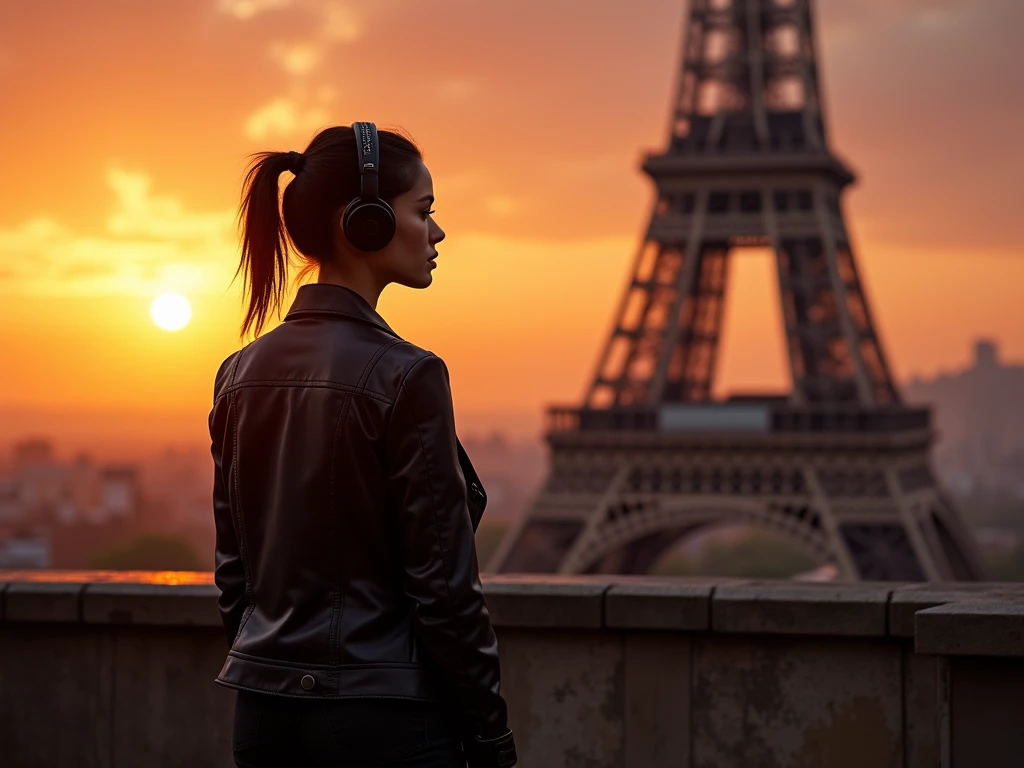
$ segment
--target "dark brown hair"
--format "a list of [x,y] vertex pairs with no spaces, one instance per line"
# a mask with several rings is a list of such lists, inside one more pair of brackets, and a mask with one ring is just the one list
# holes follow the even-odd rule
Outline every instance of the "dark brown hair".
[[[242,244],[238,273],[244,273],[244,289],[248,296],[248,308],[240,330],[243,338],[251,328],[258,337],[270,311],[279,312],[287,280],[289,264],[289,244],[306,260],[300,278],[318,265],[332,259],[335,227],[345,206],[360,193],[356,141],[352,128],[339,126],[325,129],[316,135],[301,156],[287,152],[265,152],[254,155],[245,178],[239,214]],[[421,152],[410,139],[393,131],[379,129],[379,195],[388,202],[411,189],[416,181]],[[279,189],[279,175],[288,170],[298,171],[281,196]]]

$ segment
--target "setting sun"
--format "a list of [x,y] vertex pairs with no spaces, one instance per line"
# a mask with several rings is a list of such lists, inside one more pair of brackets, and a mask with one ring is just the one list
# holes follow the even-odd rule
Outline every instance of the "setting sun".
[[192,310],[189,301],[182,295],[175,293],[168,293],[158,296],[151,305],[151,316],[155,324],[162,329],[168,331],[177,331],[187,325],[191,318]]

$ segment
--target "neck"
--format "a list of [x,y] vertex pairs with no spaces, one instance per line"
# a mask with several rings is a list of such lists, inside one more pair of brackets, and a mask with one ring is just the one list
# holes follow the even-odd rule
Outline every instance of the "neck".
[[343,271],[334,263],[327,263],[320,266],[317,283],[327,283],[341,286],[350,289],[358,294],[375,310],[381,292],[384,286],[379,284],[372,274],[367,271],[362,271],[355,273],[347,270]]

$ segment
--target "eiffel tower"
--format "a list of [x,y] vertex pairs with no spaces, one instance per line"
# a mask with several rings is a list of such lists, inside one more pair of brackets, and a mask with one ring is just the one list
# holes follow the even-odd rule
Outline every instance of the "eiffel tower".
[[[657,199],[613,325],[582,406],[548,409],[549,476],[526,514],[508,534],[488,564],[493,572],[644,573],[677,541],[710,526],[739,522],[779,533],[845,580],[976,580],[985,575],[970,532],[935,481],[929,463],[930,411],[902,405],[874,324],[845,226],[840,196],[855,175],[828,149],[810,0],[691,0],[675,104],[666,149],[642,163],[657,188]],[[788,397],[739,397],[712,402],[711,394],[732,250],[744,246],[770,247],[774,251],[792,390]]]

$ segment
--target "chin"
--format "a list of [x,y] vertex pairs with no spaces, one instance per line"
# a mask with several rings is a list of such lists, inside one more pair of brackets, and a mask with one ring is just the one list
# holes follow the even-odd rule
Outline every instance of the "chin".
[[431,272],[427,272],[426,275],[404,278],[398,282],[404,286],[416,289],[424,289],[431,285],[433,281],[433,276]]

